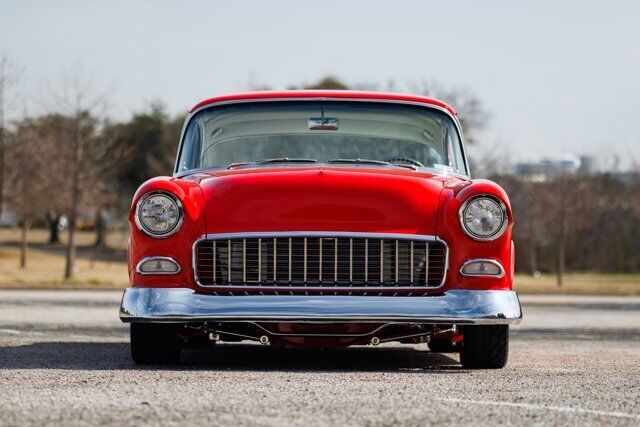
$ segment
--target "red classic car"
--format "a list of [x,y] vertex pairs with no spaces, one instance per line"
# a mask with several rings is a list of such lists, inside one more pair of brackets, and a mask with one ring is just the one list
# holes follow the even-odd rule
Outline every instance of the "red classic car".
[[459,352],[463,368],[501,368],[507,362],[509,325],[522,319],[518,296],[512,291],[514,255],[511,233],[513,218],[507,194],[495,183],[485,180],[471,180],[459,121],[453,108],[438,100],[412,95],[343,91],[281,91],[238,94],[207,99],[190,110],[183,129],[173,177],[157,177],[144,183],[134,195],[130,216],[131,236],[128,257],[131,286],[124,293],[119,317],[131,326],[131,352],[135,363],[178,363],[182,348],[211,345],[218,341],[254,340],[275,347],[300,346],[321,348],[396,342],[412,344],[426,343],[433,352]]

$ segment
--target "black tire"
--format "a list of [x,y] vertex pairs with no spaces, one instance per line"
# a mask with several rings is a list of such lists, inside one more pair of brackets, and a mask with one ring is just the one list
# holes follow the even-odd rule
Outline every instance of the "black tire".
[[448,339],[431,339],[428,345],[431,352],[436,353],[458,353],[460,350],[460,346]]
[[156,324],[132,323],[130,328],[131,350],[131,354],[133,361],[137,364],[175,364],[179,363],[181,354],[181,343],[177,335],[177,329],[175,325],[167,324]]
[[506,365],[508,357],[509,325],[493,325],[491,326],[465,326],[463,329],[463,337],[462,346],[460,352],[460,362],[464,368],[477,369],[497,369],[502,368]]

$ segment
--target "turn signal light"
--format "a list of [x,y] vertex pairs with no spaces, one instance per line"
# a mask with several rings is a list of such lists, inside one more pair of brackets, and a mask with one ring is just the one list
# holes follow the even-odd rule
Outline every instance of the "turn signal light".
[[178,263],[174,260],[172,258],[155,256],[142,259],[138,264],[135,271],[139,274],[175,274],[181,271]]
[[474,259],[466,262],[462,267],[460,271],[462,275],[466,276],[485,277],[502,277],[504,274],[504,270],[499,262],[491,259]]

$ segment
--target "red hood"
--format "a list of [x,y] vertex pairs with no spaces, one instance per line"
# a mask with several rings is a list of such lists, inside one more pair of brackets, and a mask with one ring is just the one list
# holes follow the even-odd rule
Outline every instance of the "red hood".
[[428,173],[401,169],[314,166],[306,167],[258,168],[217,171],[207,174],[200,182],[205,202],[206,233],[218,233],[269,231],[338,231],[399,233],[435,235],[438,200],[446,178]]

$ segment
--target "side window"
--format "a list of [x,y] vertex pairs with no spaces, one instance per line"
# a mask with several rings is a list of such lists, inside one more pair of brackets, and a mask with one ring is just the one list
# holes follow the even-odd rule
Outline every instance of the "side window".
[[448,160],[448,165],[453,168],[453,172],[461,174],[467,174],[461,143],[455,126],[449,122],[446,127],[446,141]]

